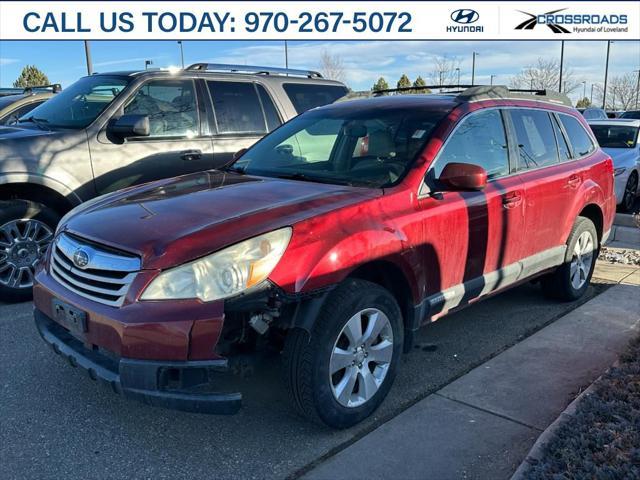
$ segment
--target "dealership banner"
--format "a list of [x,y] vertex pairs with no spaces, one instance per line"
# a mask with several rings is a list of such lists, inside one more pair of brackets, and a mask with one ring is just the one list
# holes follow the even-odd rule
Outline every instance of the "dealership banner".
[[144,39],[225,40],[473,40],[637,40],[640,36],[640,1],[546,1],[542,2],[426,1],[128,1],[91,1],[0,1],[0,40],[68,40],[77,39],[126,40]]

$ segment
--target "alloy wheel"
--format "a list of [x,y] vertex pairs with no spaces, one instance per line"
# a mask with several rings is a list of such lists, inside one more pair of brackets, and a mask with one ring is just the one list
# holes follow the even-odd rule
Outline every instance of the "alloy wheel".
[[29,288],[33,286],[33,281],[35,266],[53,238],[53,231],[49,226],[39,220],[31,219],[17,219],[0,226],[0,285],[17,289]]
[[586,283],[594,258],[594,241],[591,232],[585,230],[578,238],[574,248],[570,269],[570,277],[571,283],[574,289],[578,290]]
[[344,407],[357,407],[369,401],[375,394],[382,384],[390,367],[393,354],[393,335],[391,323],[386,315],[380,309],[370,308],[361,311],[352,316],[345,325],[338,336],[331,353],[329,374],[332,391],[336,400]]
[[637,190],[638,178],[637,176],[632,174],[629,178],[625,187],[625,191],[623,199],[624,206],[626,211],[630,211],[633,206],[635,199]]

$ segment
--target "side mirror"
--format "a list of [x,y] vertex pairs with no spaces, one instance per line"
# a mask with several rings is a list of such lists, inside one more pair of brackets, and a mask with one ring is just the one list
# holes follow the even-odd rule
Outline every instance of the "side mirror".
[[246,148],[242,148],[233,154],[232,160],[235,161],[238,159],[247,152],[248,149]]
[[438,180],[446,186],[454,190],[481,190],[487,185],[487,173],[485,169],[477,165],[462,163],[449,163],[444,168]]
[[149,118],[147,115],[133,114],[127,114],[116,119],[109,125],[108,132],[117,137],[122,138],[144,136],[150,136],[150,127]]

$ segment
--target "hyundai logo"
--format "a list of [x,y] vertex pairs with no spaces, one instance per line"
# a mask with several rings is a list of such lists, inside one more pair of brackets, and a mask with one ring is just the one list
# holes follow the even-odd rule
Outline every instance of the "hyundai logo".
[[88,253],[81,249],[79,249],[74,253],[73,258],[73,262],[76,267],[81,268],[85,268],[89,263],[89,257]]
[[470,9],[458,9],[451,13],[451,18],[454,22],[462,24],[468,24],[476,22],[479,18],[479,15],[477,11]]

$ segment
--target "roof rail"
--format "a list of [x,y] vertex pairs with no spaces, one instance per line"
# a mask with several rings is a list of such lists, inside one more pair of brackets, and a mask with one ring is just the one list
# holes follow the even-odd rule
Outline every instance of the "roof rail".
[[474,101],[492,99],[510,99],[514,98],[521,99],[538,100],[574,107],[567,95],[563,93],[544,89],[509,89],[508,87],[499,85],[485,86],[474,86],[466,89],[458,96],[465,101]]
[[532,96],[540,98],[532,98],[538,100],[561,104],[567,106],[573,106],[566,94],[545,89],[511,89],[505,86],[497,85],[426,85],[417,87],[403,87],[391,89],[377,90],[372,92],[372,96],[378,96],[389,93],[415,92],[417,90],[428,90],[445,89],[450,90],[442,93],[446,95],[458,94],[459,98],[464,101],[470,101],[485,100],[493,98],[500,99],[514,98],[523,99],[531,99]]
[[45,90],[50,89],[54,93],[59,93],[62,89],[61,84],[57,83],[56,84],[52,84],[36,86],[31,86],[24,88],[23,93],[26,94],[30,94],[37,90]]
[[216,72],[225,72],[251,74],[274,75],[300,76],[310,78],[324,78],[318,71],[294,69],[273,67],[269,67],[245,65],[222,64],[206,63],[195,63],[186,68],[186,70],[192,70]]
[[[393,93],[412,92],[418,90],[452,89],[464,89],[474,86],[472,85],[426,85],[422,86],[403,87],[378,90],[373,91],[372,93],[375,97],[386,93]],[[451,92],[444,92],[447,93],[453,93]]]

